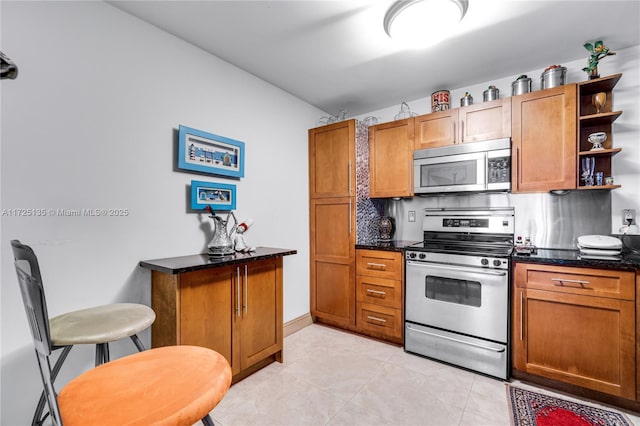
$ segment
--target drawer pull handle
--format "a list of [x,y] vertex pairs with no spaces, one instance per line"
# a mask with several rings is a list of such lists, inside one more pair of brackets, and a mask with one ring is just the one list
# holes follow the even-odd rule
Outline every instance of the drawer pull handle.
[[385,296],[387,292],[381,291],[370,289],[366,289],[366,292],[372,294],[381,296]]
[[413,328],[407,324],[406,328],[411,331],[428,335],[433,337],[452,341],[454,342],[471,346],[499,353],[505,352],[506,348],[503,346],[497,347],[497,348],[479,344],[474,342],[470,342],[439,334],[432,333],[418,329]]
[[368,262],[366,266],[370,269],[382,269],[382,270],[386,269],[386,264],[384,264]]
[[576,280],[557,278],[552,278],[551,280],[555,282],[554,285],[557,286],[564,287],[566,282],[567,283],[575,283],[579,284],[581,288],[585,288],[585,285],[587,285],[591,283],[588,281]]
[[388,322],[384,319],[368,315],[366,319],[376,321],[384,323]]

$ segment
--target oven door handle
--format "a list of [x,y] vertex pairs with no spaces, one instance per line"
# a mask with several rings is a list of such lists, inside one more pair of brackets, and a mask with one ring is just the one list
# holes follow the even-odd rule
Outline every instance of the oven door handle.
[[487,275],[498,276],[506,276],[507,272],[505,271],[497,271],[492,269],[476,268],[467,268],[461,267],[456,265],[455,267],[423,262],[407,261],[407,266],[414,266],[423,267],[444,269],[449,270],[475,273],[479,273]]
[[496,348],[479,344],[458,339],[438,334],[432,333],[425,331],[413,328],[409,325],[406,326],[409,330],[428,335],[433,337],[440,338],[475,347],[499,353],[506,351],[504,347]]

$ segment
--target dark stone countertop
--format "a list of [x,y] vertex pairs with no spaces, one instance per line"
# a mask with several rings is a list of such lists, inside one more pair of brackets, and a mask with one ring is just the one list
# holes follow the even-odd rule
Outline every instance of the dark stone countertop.
[[581,255],[578,250],[558,249],[537,249],[535,253],[528,255],[512,255],[512,259],[516,262],[529,263],[537,263],[554,265],[586,267],[623,270],[636,270],[640,269],[640,254],[636,254],[628,252],[621,255],[618,260],[604,259],[595,259]]
[[378,241],[363,243],[356,244],[356,249],[384,250],[385,251],[397,251],[401,252],[413,245],[420,244],[423,242],[421,241],[389,240],[387,241],[379,240]]
[[[512,259],[516,262],[571,266],[624,270],[640,270],[640,253],[633,253],[629,251],[625,251],[619,259],[594,259],[581,255],[578,250],[562,249],[545,249],[537,249],[536,252],[530,255],[521,255],[513,254]],[[394,240],[389,241],[379,241],[356,244],[356,249],[364,249],[394,251],[403,251],[410,248],[415,245],[421,245],[422,241]]]
[[211,256],[207,254],[199,254],[168,258],[140,261],[139,265],[145,268],[169,274],[177,274],[192,271],[243,263],[296,254],[298,250],[264,247],[257,247],[255,252],[247,253],[237,253],[226,256]]

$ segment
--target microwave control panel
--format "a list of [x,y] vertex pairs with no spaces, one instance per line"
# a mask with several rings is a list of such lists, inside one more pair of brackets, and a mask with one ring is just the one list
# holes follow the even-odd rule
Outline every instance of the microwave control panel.
[[488,158],[487,169],[488,183],[497,183],[510,182],[511,178],[511,158],[507,156],[503,157]]

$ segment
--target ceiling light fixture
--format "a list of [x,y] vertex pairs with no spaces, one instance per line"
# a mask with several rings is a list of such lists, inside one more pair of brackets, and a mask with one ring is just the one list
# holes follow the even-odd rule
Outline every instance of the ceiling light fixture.
[[391,5],[384,18],[384,28],[387,34],[393,39],[405,43],[416,45],[432,44],[442,40],[451,34],[453,28],[465,15],[468,8],[468,0],[398,0]]

